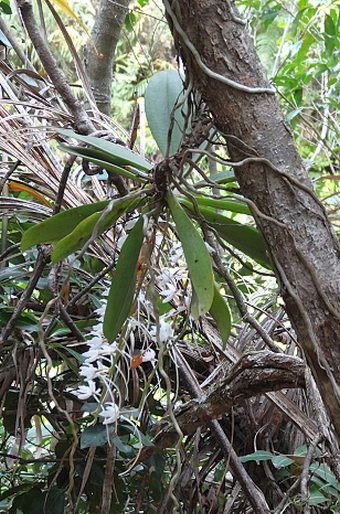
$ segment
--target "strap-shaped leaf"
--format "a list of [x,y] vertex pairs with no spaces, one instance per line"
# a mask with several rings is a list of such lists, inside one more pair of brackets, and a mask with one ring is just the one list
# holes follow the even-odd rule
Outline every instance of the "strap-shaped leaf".
[[21,250],[24,251],[36,244],[45,243],[51,243],[59,240],[74,230],[75,227],[83,220],[94,213],[103,210],[108,205],[109,200],[103,201],[81,206],[61,212],[40,223],[33,226],[24,232],[21,242]]
[[168,192],[166,199],[175,223],[178,236],[182,244],[184,253],[188,267],[191,281],[196,294],[198,303],[197,310],[198,315],[202,315],[209,311],[213,302],[214,294],[214,283],[212,265],[210,256],[206,246],[202,238],[197,229],[172,193]]
[[51,255],[52,262],[58,262],[77,250],[83,247],[95,232],[98,237],[114,224],[121,215],[132,210],[145,199],[124,197],[124,198],[112,201],[110,211],[101,219],[103,215],[103,211],[95,213],[85,219],[69,234],[57,243]]
[[150,177],[145,176],[145,178],[140,176],[140,172],[135,173],[115,164],[111,162],[108,162],[104,159],[107,158],[107,154],[90,148],[85,148],[67,145],[59,145],[60,149],[70,154],[78,156],[86,159],[89,161],[94,163],[107,170],[118,174],[135,181],[143,183]]
[[214,182],[218,184],[222,184],[236,182],[236,180],[235,175],[233,170],[224,170],[224,171],[216,173],[213,174],[209,176],[209,182],[205,180],[200,181],[195,185],[197,186],[210,185],[211,187],[211,182]]
[[67,129],[56,129],[57,132],[65,136],[70,137],[85,143],[89,146],[102,152],[103,160],[107,162],[111,162],[118,165],[129,165],[145,171],[151,170],[152,166],[148,161],[142,158],[131,150],[121,145],[107,141],[103,139],[92,136],[84,136]]
[[[253,259],[266,268],[271,268],[271,264],[266,251],[266,245],[262,234],[254,228],[237,222],[230,218],[218,213],[214,210],[208,207],[199,206],[200,213],[210,226],[216,230],[220,237],[233,246]],[[188,205],[190,211],[194,212],[193,207]]]
[[141,216],[129,234],[122,247],[110,288],[106,310],[104,317],[103,330],[105,337],[111,342],[115,340],[123,324],[126,320],[130,313],[135,291],[138,261],[139,255],[143,240],[143,216]]
[[[177,101],[183,99],[183,84],[178,72],[174,70],[164,70],[155,74],[151,79],[147,87],[145,95],[145,107],[148,123],[153,136],[163,156],[166,155],[168,144],[168,137],[171,121],[172,112]],[[183,135],[184,123],[184,117],[181,111],[186,106],[181,106],[174,114],[175,121],[173,125],[169,150],[169,156],[173,155],[178,149]]]
[[214,319],[216,323],[223,343],[226,343],[229,337],[231,330],[231,317],[230,310],[228,305],[223,298],[216,284],[215,283],[214,290],[214,297],[212,305],[210,309],[210,313]]
[[[199,206],[203,206],[211,207],[215,209],[226,210],[231,212],[252,215],[250,211],[248,206],[244,203],[233,200],[211,198],[201,195],[194,195],[195,199]],[[177,198],[181,204],[189,207],[189,208],[193,205],[188,198],[182,197]]]

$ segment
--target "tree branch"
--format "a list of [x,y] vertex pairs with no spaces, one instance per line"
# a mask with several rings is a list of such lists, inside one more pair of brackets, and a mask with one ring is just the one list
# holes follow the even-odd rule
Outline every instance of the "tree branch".
[[89,41],[85,50],[85,66],[90,82],[98,109],[106,115],[110,115],[111,109],[112,86],[114,63],[114,59],[116,48],[120,35],[122,26],[128,11],[130,0],[119,0],[119,3],[108,0],[101,0],[95,20],[94,26],[92,32],[92,37]]
[[17,3],[26,29],[37,53],[43,65],[53,84],[74,117],[74,121],[76,129],[79,133],[86,134],[93,132],[94,128],[89,118],[80,101],[76,98],[71,89],[63,72],[59,67],[40,31],[35,18],[30,0],[18,0]]
[[[183,433],[191,434],[199,427],[209,424],[212,420],[219,419],[230,412],[232,407],[253,396],[287,388],[304,387],[305,362],[298,358],[266,351],[258,351],[252,353],[244,354],[231,370],[225,369],[225,377],[219,378],[207,393],[203,392],[198,400],[194,400],[181,407],[175,412],[177,421]],[[158,427],[158,431],[161,427],[162,438],[166,435],[166,441],[171,435],[176,439],[178,435],[166,417]],[[157,445],[162,440],[157,436]]]

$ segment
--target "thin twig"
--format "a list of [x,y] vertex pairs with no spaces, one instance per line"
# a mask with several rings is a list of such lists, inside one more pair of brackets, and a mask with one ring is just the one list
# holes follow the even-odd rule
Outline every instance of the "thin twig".
[[309,447],[304,461],[303,468],[301,474],[301,483],[300,487],[301,491],[301,499],[304,506],[304,514],[310,514],[311,512],[310,506],[308,503],[309,494],[308,490],[308,486],[309,470],[314,453],[317,446],[321,439],[321,435],[318,435],[311,443]]
[[66,310],[68,311],[73,308],[80,298],[82,298],[85,294],[91,290],[93,286],[103,278],[108,273],[113,269],[116,263],[116,261],[114,260],[99,273],[84,287],[68,302],[66,306]]
[[60,211],[64,194],[69,174],[76,159],[76,156],[70,155],[68,158],[66,163],[64,167],[62,175],[60,179],[58,191],[53,210],[53,215],[57,214]]
[[49,260],[50,250],[47,246],[44,246],[39,249],[39,254],[35,266],[28,284],[26,288],[23,292],[17,304],[11,317],[3,331],[2,337],[2,341],[0,342],[0,346],[3,346],[6,342],[11,333],[14,328],[17,321],[21,313],[25,309],[27,303],[30,299],[38,281],[39,280],[48,261]]

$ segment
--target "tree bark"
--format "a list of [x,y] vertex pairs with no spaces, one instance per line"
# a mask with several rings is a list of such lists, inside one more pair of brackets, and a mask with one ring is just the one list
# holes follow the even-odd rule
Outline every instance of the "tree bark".
[[340,436],[340,346],[339,342],[340,316],[340,248],[323,208],[312,191],[312,186],[297,151],[291,134],[285,122],[275,95],[270,93],[269,84],[250,37],[232,2],[223,0],[189,0],[182,2],[163,0],[165,5],[177,48],[185,64],[187,74],[202,96],[213,116],[216,127],[224,134],[232,161],[246,161],[234,169],[242,194],[252,202],[255,219],[267,242],[268,250],[286,305],[287,311],[327,408],[338,437]]
[[121,29],[128,11],[130,0],[118,0],[118,2],[113,2],[110,0],[101,0],[99,8],[92,32],[92,38],[87,45],[85,55],[85,66],[91,85],[98,109],[105,114],[110,115],[111,108],[112,86],[114,63],[114,58],[117,44],[119,40]]
[[[245,353],[238,362],[231,369],[222,370],[209,390],[201,393],[196,400],[189,402],[176,410],[176,420],[184,434],[192,434],[200,427],[206,426],[214,420],[221,419],[224,415],[229,414],[233,406],[240,405],[247,399],[267,392],[291,388],[304,387],[305,383],[304,377],[305,369],[304,362],[296,357],[264,351]],[[175,442],[178,435],[170,418],[165,417],[154,427],[155,433],[160,432],[162,437],[158,437],[157,444],[161,447],[166,447],[172,437]]]

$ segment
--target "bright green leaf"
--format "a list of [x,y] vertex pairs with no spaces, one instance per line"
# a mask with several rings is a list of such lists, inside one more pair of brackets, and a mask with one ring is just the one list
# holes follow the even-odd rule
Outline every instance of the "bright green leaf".
[[108,205],[109,201],[105,199],[105,201],[98,202],[63,211],[40,223],[29,228],[23,235],[21,243],[21,250],[24,251],[36,244],[45,243],[51,243],[60,239],[74,230],[75,227],[83,220],[94,213],[103,210]]
[[330,470],[327,465],[323,464],[316,463],[312,463],[310,467],[310,469],[314,474],[318,476],[327,483],[335,488],[340,492],[340,484],[336,477]]
[[277,455],[272,458],[272,462],[274,466],[278,469],[279,469],[290,466],[290,465],[294,463],[294,461],[288,457],[284,455]]
[[145,171],[151,170],[152,166],[149,162],[142,158],[131,150],[121,145],[107,141],[104,139],[91,136],[83,136],[67,129],[57,129],[57,132],[65,136],[73,138],[86,144],[91,147],[96,149],[102,152],[103,160],[109,162],[119,165],[129,165]]
[[58,262],[77,250],[83,247],[95,232],[98,237],[114,224],[121,215],[134,209],[139,202],[140,204],[140,199],[136,198],[132,199],[128,197],[124,197],[120,199],[111,201],[111,210],[103,217],[103,211],[97,212],[86,218],[80,223],[76,227],[73,231],[58,242],[55,246],[51,255],[52,262]]
[[228,305],[223,298],[216,284],[215,283],[214,290],[214,297],[212,305],[210,309],[210,313],[214,319],[216,323],[223,343],[226,343],[229,337],[231,329],[231,317],[230,310]]
[[321,490],[325,493],[335,497],[338,498],[340,497],[339,492],[338,490],[326,483],[315,475],[311,474],[310,479],[310,481],[314,484]]
[[144,183],[148,177],[142,178],[138,174],[121,167],[111,162],[108,162],[97,157],[99,154],[100,158],[104,153],[92,149],[72,146],[66,145],[60,145],[61,149],[70,154],[82,157],[108,171],[110,171],[123,176],[134,181]]
[[[252,227],[237,222],[219,213],[208,207],[200,207],[199,209],[201,214],[211,227],[214,228],[221,238],[259,263],[266,268],[272,268],[266,252],[266,246],[262,234]],[[194,211],[193,207],[189,207],[191,211]]]
[[108,297],[108,300],[104,320],[103,329],[105,337],[110,341],[114,341],[127,317],[129,316],[134,296],[137,272],[138,259],[143,239],[143,216],[141,216],[129,234],[122,247],[115,272],[112,281]]
[[[213,209],[226,210],[231,212],[252,215],[250,211],[248,206],[244,203],[233,200],[228,200],[221,198],[217,199],[200,195],[194,195],[194,197],[197,202],[199,206],[205,206],[215,208]],[[184,197],[177,198],[181,204],[186,206],[190,208],[193,204],[188,199]]]
[[274,455],[271,453],[267,451],[263,450],[259,450],[255,452],[244,456],[240,456],[240,461],[243,463],[253,461],[268,461],[273,459]]
[[309,492],[308,503],[310,506],[314,506],[323,504],[327,502],[328,501],[327,499],[315,485],[311,485]]
[[193,319],[196,320],[200,317],[200,308],[199,301],[198,297],[194,288],[193,288],[192,292],[190,308],[190,312]]
[[196,186],[203,185],[211,185],[210,182],[214,182],[218,184],[222,184],[234,182],[236,181],[235,174],[233,170],[224,170],[226,171],[216,173],[212,175],[209,176],[209,182],[203,180],[195,184]]
[[168,147],[168,136],[171,124],[171,118],[174,114],[174,122],[172,127],[171,138],[169,149],[169,156],[175,154],[179,147],[183,135],[184,125],[184,117],[181,111],[187,106],[180,106],[173,114],[173,109],[177,102],[183,100],[183,86],[182,81],[178,72],[174,70],[165,70],[157,73],[152,77],[147,87],[145,95],[145,107],[148,123],[152,134],[163,156],[166,155]]
[[174,220],[179,238],[182,244],[184,253],[188,267],[191,281],[198,300],[198,311],[199,315],[203,315],[210,309],[213,302],[214,294],[214,282],[211,258],[204,242],[197,229],[172,193],[167,194],[167,202]]
[[[0,2],[0,10],[2,10],[4,14],[5,14],[9,15],[13,13],[12,12],[11,7],[9,3],[9,0],[5,0]],[[0,31],[0,39],[1,41],[1,36],[4,34]]]

